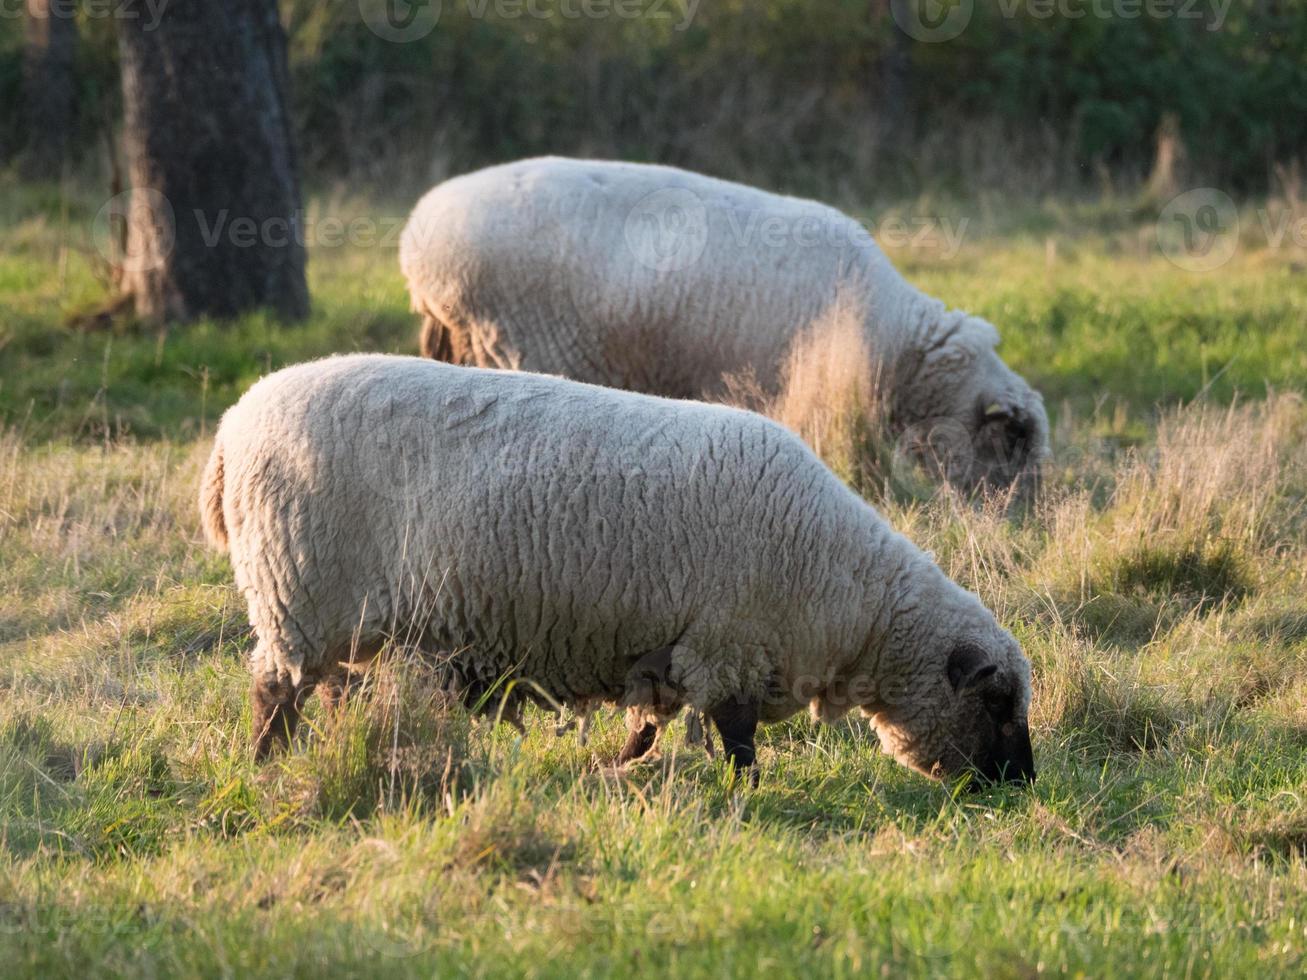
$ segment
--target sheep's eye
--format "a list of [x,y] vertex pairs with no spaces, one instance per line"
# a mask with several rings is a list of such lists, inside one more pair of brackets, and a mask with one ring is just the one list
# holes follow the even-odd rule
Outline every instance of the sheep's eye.
[[1011,719],[1013,712],[1013,699],[1011,694],[987,697],[984,702],[987,713],[997,722],[1003,722]]

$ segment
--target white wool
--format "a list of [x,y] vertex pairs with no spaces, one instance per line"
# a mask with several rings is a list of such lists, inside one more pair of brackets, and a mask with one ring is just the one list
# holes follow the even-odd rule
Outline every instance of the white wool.
[[226,546],[258,640],[252,665],[257,679],[312,683],[359,643],[394,635],[434,650],[459,650],[479,677],[522,677],[565,706],[622,700],[633,664],[649,652],[672,646],[671,675],[683,704],[702,711],[730,697],[761,701],[763,720],[781,719],[818,701],[829,718],[857,706],[888,719],[906,710],[914,740],[949,738],[944,662],[959,643],[980,647],[1027,702],[1029,667],[1016,644],[972,594],[959,587],[828,470],[795,435],[759,415],[728,407],[669,400],[537,375],[456,367],[418,358],[354,354],[279,370],[255,385],[222,419],[200,501],[210,539]]
[[[1040,396],[1002,362],[994,350],[999,334],[989,322],[953,310],[907,283],[860,224],[829,206],[663,166],[543,157],[493,167],[445,181],[420,199],[402,235],[399,257],[414,307],[426,317],[426,353],[456,362],[556,374],[598,384],[678,397],[718,396],[727,376],[750,376],[766,390],[774,390],[795,339],[835,308],[856,308],[891,409],[890,421],[897,432],[940,424],[963,434],[983,457],[996,437],[995,417],[1016,425],[1000,442],[1015,445],[1016,462],[980,460],[1003,483],[1026,463],[1047,455],[1047,421]],[[961,478],[974,483],[981,475],[968,470]]]

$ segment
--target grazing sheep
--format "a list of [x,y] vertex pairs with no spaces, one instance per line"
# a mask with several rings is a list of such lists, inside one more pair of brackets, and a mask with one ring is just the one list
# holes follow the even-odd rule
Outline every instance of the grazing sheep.
[[651,740],[655,723],[686,707],[709,714],[737,766],[754,762],[754,728],[809,707],[817,718],[832,719],[857,706],[872,717],[884,746],[904,763],[936,776],[974,765],[986,776],[1034,776],[1028,736],[1029,665],[1016,643],[987,610],[828,471],[797,437],[762,416],[723,406],[673,401],[537,375],[454,367],[418,358],[355,354],[296,366],[264,378],[224,415],[202,483],[199,506],[209,541],[228,548],[258,641],[252,655],[254,737],[259,757],[291,733],[303,698],[321,683],[337,691],[342,662],[399,635],[430,651],[455,651],[449,664],[473,701],[505,689],[584,711],[598,701],[621,703],[654,720],[631,734]]
[[892,431],[958,485],[971,489],[1032,477],[1048,449],[1048,424],[1041,397],[997,357],[997,330],[985,320],[952,310],[905,281],[861,225],[833,208],[663,166],[541,157],[493,167],[445,181],[416,205],[401,238],[400,260],[414,307],[425,318],[421,344],[423,355],[456,363],[556,374],[592,383],[675,397],[714,397],[723,393],[731,377],[751,380],[771,394],[783,383],[784,365],[800,334],[839,307],[850,309],[865,337]]

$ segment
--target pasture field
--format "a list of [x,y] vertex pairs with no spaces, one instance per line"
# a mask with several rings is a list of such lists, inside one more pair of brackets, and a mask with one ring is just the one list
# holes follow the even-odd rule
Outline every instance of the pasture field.
[[[867,216],[971,215],[970,229],[955,255],[906,245],[894,258],[920,286],[997,323],[1005,359],[1043,391],[1054,419],[1055,460],[1035,507],[977,506],[907,478],[858,483],[886,514],[998,613],[1033,659],[1036,786],[970,792],[929,782],[884,758],[862,721],[818,728],[801,718],[762,731],[760,786],[746,787],[671,728],[661,759],[616,775],[598,765],[620,746],[622,719],[605,713],[584,749],[537,713],[525,734],[472,722],[425,685],[421,666],[396,658],[335,725],[310,710],[310,730],[295,752],[258,767],[249,759],[245,616],[226,559],[203,546],[195,503],[198,477],[219,412],[266,370],[335,350],[413,351],[416,332],[391,244],[314,242],[309,259],[315,314],[290,328],[260,316],[160,333],[86,317],[107,295],[102,263],[85,235],[99,203],[52,188],[7,185],[0,196],[0,972],[5,976],[624,976],[647,970],[686,976],[1301,976],[1307,968],[1307,255],[1248,236],[1229,263],[1210,273],[1186,272],[1156,253],[1148,215],[1119,220],[1107,206],[1045,205],[1008,218],[1000,207],[916,203]],[[323,195],[309,209],[316,218],[400,217],[404,210]],[[820,448],[844,472],[858,449],[830,442]]]

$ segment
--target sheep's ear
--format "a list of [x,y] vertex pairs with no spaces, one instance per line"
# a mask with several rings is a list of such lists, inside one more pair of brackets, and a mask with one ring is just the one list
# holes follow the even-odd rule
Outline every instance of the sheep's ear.
[[948,680],[955,691],[959,692],[975,685],[993,675],[997,669],[997,665],[991,662],[985,652],[974,646],[965,645],[955,648],[949,655],[947,666]]
[[1028,453],[1033,447],[1029,444],[1034,435],[1034,418],[1028,410],[1007,398],[985,401],[981,408],[981,419],[979,431],[986,433],[998,444],[992,448],[1004,450],[1004,462],[1020,462],[1012,458],[1019,454]]
[[985,422],[1006,422],[1016,417],[1021,413],[1021,409],[1013,403],[1000,399],[995,399],[985,404],[982,411]]

